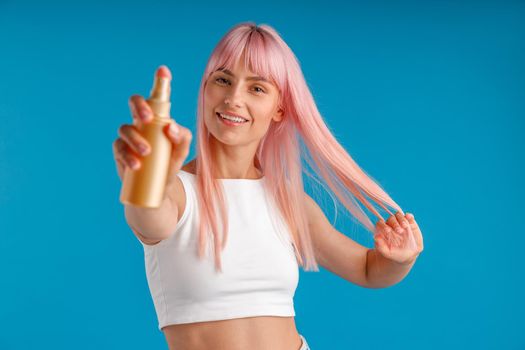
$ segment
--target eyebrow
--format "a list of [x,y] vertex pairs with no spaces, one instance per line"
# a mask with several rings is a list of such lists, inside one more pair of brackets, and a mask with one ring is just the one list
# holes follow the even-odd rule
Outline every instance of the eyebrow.
[[[251,77],[247,77],[246,80],[261,81],[268,83],[271,83],[266,79],[265,78],[258,76],[253,76]],[[235,77],[235,76],[230,70],[226,69],[219,68],[217,71],[221,71],[230,76]]]

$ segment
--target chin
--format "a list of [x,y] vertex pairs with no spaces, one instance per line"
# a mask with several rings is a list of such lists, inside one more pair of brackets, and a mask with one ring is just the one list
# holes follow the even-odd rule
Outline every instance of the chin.
[[243,144],[240,141],[238,136],[232,135],[230,135],[234,137],[228,137],[227,133],[219,134],[215,132],[210,132],[210,138],[212,138],[217,142],[219,142],[226,145],[233,146]]

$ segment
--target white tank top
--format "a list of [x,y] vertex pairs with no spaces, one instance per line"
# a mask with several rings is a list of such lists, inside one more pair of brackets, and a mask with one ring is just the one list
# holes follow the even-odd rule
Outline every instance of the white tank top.
[[159,330],[168,325],[258,316],[295,316],[293,299],[299,280],[298,266],[289,232],[282,217],[276,208],[270,205],[263,184],[266,178],[256,179],[220,179],[223,185],[229,208],[229,229],[226,245],[221,254],[223,274],[215,271],[212,240],[208,239],[207,255],[201,260],[197,256],[199,214],[197,204],[195,175],[180,169],[178,175],[183,184],[186,195],[186,206],[174,232],[166,239],[155,245],[147,245],[141,242],[144,248],[146,275],[158,320]]

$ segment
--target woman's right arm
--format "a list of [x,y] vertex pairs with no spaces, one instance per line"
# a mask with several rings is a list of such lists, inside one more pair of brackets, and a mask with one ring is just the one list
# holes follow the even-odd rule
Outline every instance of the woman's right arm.
[[[170,117],[170,124],[165,127],[164,131],[172,144],[172,149],[168,174],[163,199],[160,208],[148,208],[125,205],[125,217],[128,224],[133,231],[144,243],[151,242],[157,242],[168,237],[174,230],[178,221],[178,209],[181,199],[181,195],[184,196],[184,190],[181,182],[177,175],[189,153],[192,135],[190,130],[176,123]],[[151,151],[151,146],[144,137],[142,137],[137,126],[141,123],[149,123],[153,118],[153,112],[142,96],[134,95],[129,99],[129,104],[133,118],[133,125],[124,124],[118,128],[119,137],[113,142],[113,151],[119,177],[122,182],[126,168],[138,169],[141,165],[142,156],[146,156]],[[168,70],[163,65],[159,70]],[[172,74],[157,71],[157,74]],[[141,145],[146,150],[141,152]],[[178,129],[178,133],[174,131]]]
[[[178,206],[174,199],[165,194],[164,198],[159,208],[142,208],[131,205],[125,205],[125,217],[129,226],[135,234],[143,243],[152,245],[157,243],[166,238],[173,233],[178,222]],[[166,193],[173,193],[174,188],[167,188]]]

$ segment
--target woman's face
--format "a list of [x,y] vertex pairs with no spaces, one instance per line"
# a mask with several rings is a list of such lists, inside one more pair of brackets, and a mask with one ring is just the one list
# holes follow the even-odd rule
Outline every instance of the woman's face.
[[[278,88],[273,84],[259,77],[247,70],[240,62],[244,62],[242,56],[232,71],[226,70],[218,70],[212,73],[207,82],[204,93],[205,97],[204,114],[205,122],[210,134],[222,143],[229,145],[245,145],[259,142],[265,135],[272,120],[279,122],[282,118],[282,110],[277,106],[279,95]],[[237,115],[247,120],[246,122],[233,124],[229,121],[224,121],[218,114]]]

